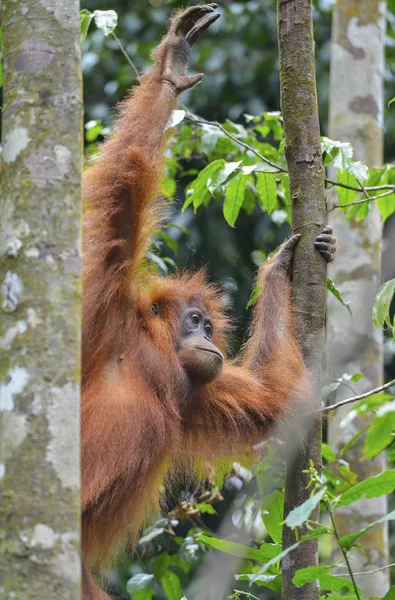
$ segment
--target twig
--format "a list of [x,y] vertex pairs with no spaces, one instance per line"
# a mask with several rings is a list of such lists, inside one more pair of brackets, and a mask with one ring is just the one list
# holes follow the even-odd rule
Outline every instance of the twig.
[[251,146],[246,143],[239,140],[226,130],[221,124],[216,121],[208,121],[204,119],[195,119],[189,115],[185,117],[185,119],[197,124],[201,124],[208,125],[215,127],[222,131],[225,135],[234,141],[235,143],[240,145],[253,153],[264,162],[268,164],[274,168],[279,172],[288,173],[287,169],[280,166],[271,161],[262,155],[255,149]]
[[[394,567],[395,567],[395,563],[393,563],[386,565],[386,566],[371,570],[371,571],[362,572],[358,572],[354,573],[354,576],[368,575]],[[349,573],[345,574],[339,574],[339,576],[349,575],[347,574]]]
[[389,382],[381,386],[360,395],[354,396],[338,402],[332,405],[323,408],[308,412],[302,414],[306,415],[325,412],[329,412],[335,410],[340,407],[366,398],[386,390],[394,385],[395,385],[395,378]]
[[120,40],[114,32],[112,32],[112,35],[116,41],[121,51],[124,55],[128,62],[131,66],[132,67],[137,79],[140,75],[140,74],[138,70],[130,58]]
[[[330,212],[335,209],[338,208],[342,209],[343,208],[357,205],[372,201],[394,194],[394,189],[392,189],[382,194],[375,196],[367,196],[367,198],[355,201],[354,202],[342,205],[335,204],[334,206],[327,211]],[[371,191],[371,188],[365,188],[366,191]]]
[[327,508],[329,513],[332,524],[335,537],[338,543],[345,560],[348,570],[348,575],[350,576],[354,589],[356,595],[358,600],[362,600],[361,599],[354,577],[348,557],[346,552],[340,543],[340,537],[338,533],[333,514],[331,507],[328,501],[326,501]]
[[326,183],[336,186],[341,187],[359,192],[363,192],[364,190],[369,191],[392,190],[392,192],[395,192],[395,186],[390,184],[379,186],[372,186],[364,188],[360,187],[353,186],[336,181],[335,181],[328,178],[325,179]]

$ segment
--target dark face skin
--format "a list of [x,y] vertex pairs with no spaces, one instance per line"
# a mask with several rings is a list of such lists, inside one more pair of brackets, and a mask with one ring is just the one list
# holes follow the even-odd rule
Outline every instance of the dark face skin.
[[184,309],[181,320],[179,346],[178,352],[181,363],[193,385],[201,385],[210,382],[218,376],[222,369],[224,357],[218,348],[212,343],[213,329],[213,324],[207,312],[204,307],[197,304],[193,304]]

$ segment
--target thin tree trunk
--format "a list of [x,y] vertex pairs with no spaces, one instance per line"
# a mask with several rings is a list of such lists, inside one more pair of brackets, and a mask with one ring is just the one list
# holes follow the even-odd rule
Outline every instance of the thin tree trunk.
[[2,597],[41,600],[76,600],[80,599],[79,440],[80,309],[80,193],[82,136],[81,119],[82,113],[79,26],[79,4],[77,0],[4,0],[2,16],[4,81],[1,242],[0,263],[1,299],[0,338],[1,357],[0,430],[0,532],[0,588]]
[[[324,190],[324,171],[322,165],[315,76],[314,45],[311,0],[278,0],[281,98],[285,135],[285,149],[289,172],[292,203],[293,231],[303,233],[297,249],[294,262],[293,289],[295,310],[300,324],[300,341],[313,384],[318,406],[320,406],[321,368],[324,339],[324,327],[326,292],[326,263],[314,249],[313,244],[317,235],[324,226],[326,221]],[[310,491],[306,489],[310,476],[303,472],[312,460],[317,471],[321,471],[321,425],[316,420],[308,429],[307,440],[303,450],[288,464],[287,471],[285,501],[285,516],[293,508],[301,504],[309,497]],[[319,596],[319,586],[317,582],[306,585],[299,589],[291,583],[296,570],[304,567],[318,565],[317,540],[311,540],[289,554],[283,561],[283,599],[288,600],[316,600]],[[293,531],[285,525],[283,536],[284,549],[294,544],[296,540]],[[311,517],[318,520],[318,509]]]
[[[329,135],[333,139],[351,142],[354,148],[354,159],[364,161],[371,167],[381,165],[383,160],[383,86],[385,22],[385,3],[381,0],[338,0],[334,9],[332,43],[330,99]],[[382,332],[372,326],[372,306],[380,281],[381,240],[382,233],[381,218],[373,202],[371,210],[365,221],[346,221],[339,210],[331,211],[330,218],[340,242],[339,258],[330,269],[330,275],[346,300],[350,302],[353,314],[352,318],[334,298],[328,298],[327,347],[328,372],[332,377],[363,372],[365,376],[355,387],[360,394],[381,384],[383,376]],[[372,500],[363,500],[336,511],[336,522],[342,535],[356,531],[387,513],[387,496]],[[357,551],[353,555],[353,566],[356,572],[371,570],[388,564],[388,540],[387,523],[382,523],[369,531],[361,540],[365,555]],[[371,421],[370,415],[352,420],[342,427],[341,422],[349,408],[338,411],[329,425],[329,441],[337,452],[359,430]],[[373,460],[361,461],[363,438],[345,455],[351,469],[362,479],[375,475],[385,468],[386,461],[384,453]],[[357,577],[357,583],[362,589],[364,597],[383,596],[388,589],[389,571],[379,571],[370,575]],[[338,401],[349,395],[349,389],[340,387],[334,401]],[[333,548],[334,559],[338,559],[338,548]]]

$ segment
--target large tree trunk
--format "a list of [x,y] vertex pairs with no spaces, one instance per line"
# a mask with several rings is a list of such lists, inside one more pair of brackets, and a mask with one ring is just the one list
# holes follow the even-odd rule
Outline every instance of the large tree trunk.
[[2,597],[47,600],[76,600],[80,599],[79,438],[80,313],[80,200],[82,129],[79,11],[78,0],[4,0],[2,13],[4,81],[2,195],[0,274],[2,293],[0,336],[1,341],[0,458],[1,507],[0,512],[0,576]]
[[[354,147],[354,159],[365,161],[370,167],[382,165],[383,157],[383,75],[384,69],[385,3],[381,0],[338,0],[334,9],[331,66],[329,136],[333,139],[350,142]],[[351,306],[353,317],[333,298],[328,299],[327,349],[328,373],[333,377],[339,377],[344,373],[364,372],[365,377],[354,387],[361,393],[378,386],[382,381],[382,332],[372,326],[372,306],[380,281],[380,267],[382,226],[378,211],[373,202],[370,213],[362,223],[354,220],[346,222],[340,210],[330,212],[330,222],[334,227],[340,243],[339,256],[328,273]],[[360,501],[337,511],[336,519],[341,535],[356,531],[387,513],[387,497],[383,496],[377,499]],[[383,523],[370,530],[361,540],[366,556],[356,551],[353,557],[353,567],[356,572],[367,571],[387,564],[387,524]],[[359,430],[371,421],[369,417],[353,419],[343,429],[340,424],[349,407],[337,412],[329,427],[329,441],[337,451]],[[374,460],[360,462],[363,439],[345,455],[351,469],[362,479],[375,475],[385,468],[385,455],[381,455]],[[357,583],[362,589],[364,597],[383,596],[388,588],[388,571],[381,571],[367,576],[357,577]],[[349,390],[341,386],[334,401],[339,401],[349,395]],[[338,558],[338,548],[333,548],[334,558]]]
[[[293,274],[293,289],[295,310],[300,323],[300,341],[314,388],[318,408],[320,407],[321,369],[324,340],[324,326],[326,295],[326,263],[314,249],[314,242],[317,235],[324,227],[326,220],[326,211],[324,193],[324,173],[321,156],[315,73],[314,46],[311,0],[278,0],[280,61],[281,103],[284,121],[285,149],[289,172],[292,203],[292,217],[294,233],[303,233],[296,251]],[[315,420],[308,429],[306,444],[297,457],[292,457],[287,467],[285,502],[285,514],[308,499],[311,491],[306,488],[310,476],[302,471],[308,469],[311,459],[319,473],[321,469],[321,423]],[[319,586],[317,581],[298,589],[291,583],[297,569],[318,564],[317,540],[311,540],[290,553],[283,561],[282,575],[284,600],[316,600],[319,596]],[[294,531],[284,525],[283,536],[283,548],[287,548],[296,542]],[[318,521],[319,508],[310,517]]]

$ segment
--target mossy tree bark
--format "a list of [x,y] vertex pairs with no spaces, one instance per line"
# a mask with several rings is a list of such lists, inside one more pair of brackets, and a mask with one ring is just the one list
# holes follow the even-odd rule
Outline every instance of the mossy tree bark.
[[[354,150],[354,159],[364,161],[371,167],[381,166],[383,159],[383,88],[385,31],[386,27],[385,4],[382,0],[338,0],[334,8],[331,65],[329,130],[330,138],[352,143]],[[383,350],[382,331],[372,325],[372,310],[380,279],[382,224],[377,207],[371,202],[370,212],[364,221],[346,220],[340,210],[329,212],[331,224],[335,227],[340,243],[341,258],[330,267],[329,273],[345,299],[350,302],[353,317],[333,298],[328,298],[327,347],[327,363],[329,376],[339,378],[345,373],[354,374],[362,371],[365,376],[354,386],[359,394],[379,386],[383,377]],[[355,572],[365,572],[388,564],[388,523],[381,523],[360,538],[364,553],[355,549],[351,555]],[[336,522],[342,536],[349,534],[384,516],[387,512],[387,496],[372,500],[361,500],[350,507],[340,508],[336,513]],[[340,424],[349,408],[337,411],[329,425],[329,440],[335,451],[339,451],[356,432],[371,422],[373,416],[365,415]],[[387,467],[384,453],[372,460],[361,461],[364,439],[362,436],[345,455],[351,469],[362,479],[375,475]],[[389,570],[355,578],[365,597],[384,596],[389,586]],[[342,385],[335,396],[334,403],[350,395],[349,390]],[[334,563],[339,557],[339,549],[334,545]],[[336,191],[332,199],[336,202]]]
[[2,227],[0,258],[1,301],[0,338],[1,357],[0,432],[0,581],[1,597],[17,600],[76,600],[80,599],[79,438],[80,307],[80,216],[82,121],[79,14],[78,0],[4,0],[2,13],[4,81],[2,184]]
[[[314,249],[315,238],[325,225],[326,213],[324,190],[324,170],[322,165],[315,74],[314,45],[311,0],[278,0],[281,102],[285,134],[285,149],[289,172],[293,231],[302,235],[295,254],[293,277],[293,290],[295,311],[298,317],[300,341],[313,386],[318,408],[321,400],[320,393],[326,295],[326,262]],[[285,514],[308,499],[310,492],[306,488],[310,476],[304,472],[313,460],[317,472],[321,471],[321,424],[317,420],[306,425],[306,445],[289,462],[287,469],[285,501]],[[319,587],[317,581],[298,589],[291,583],[296,570],[318,564],[317,540],[310,540],[284,557],[282,568],[283,584],[283,599],[288,600],[316,600],[319,596]],[[292,530],[285,526],[283,534],[283,549],[295,543],[296,539]],[[318,509],[310,518],[318,520]]]

